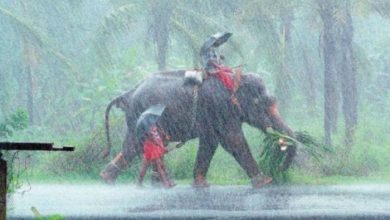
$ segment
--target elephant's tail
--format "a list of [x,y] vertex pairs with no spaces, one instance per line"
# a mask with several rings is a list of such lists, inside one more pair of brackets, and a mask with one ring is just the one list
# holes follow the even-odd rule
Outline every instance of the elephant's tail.
[[111,111],[112,106],[118,102],[120,97],[118,97],[111,101],[108,105],[105,112],[105,130],[107,141],[107,147],[102,153],[102,157],[105,158],[109,155],[110,155],[111,150],[112,146],[110,135],[109,117],[110,109]]

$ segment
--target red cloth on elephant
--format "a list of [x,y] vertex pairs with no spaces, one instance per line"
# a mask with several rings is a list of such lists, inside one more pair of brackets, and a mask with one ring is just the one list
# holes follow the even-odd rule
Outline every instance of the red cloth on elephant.
[[210,73],[211,76],[215,76],[219,81],[223,83],[223,84],[230,92],[234,92],[234,86],[233,70],[230,68],[222,65],[214,64],[215,70],[217,71]]
[[147,138],[144,142],[143,149],[144,147],[144,158],[148,161],[155,159],[162,158],[166,151],[165,152],[165,147],[163,141],[163,140],[158,132],[156,127],[152,127],[149,132],[148,139]]

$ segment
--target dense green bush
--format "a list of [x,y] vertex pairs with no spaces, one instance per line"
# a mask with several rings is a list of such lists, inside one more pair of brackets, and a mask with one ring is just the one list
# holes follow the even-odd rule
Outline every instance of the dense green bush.
[[[27,167],[22,165],[17,151],[2,151],[0,153],[7,162],[8,163],[7,178],[7,191],[10,193],[14,192],[17,188],[21,186],[22,182],[20,177],[25,174]],[[2,122],[0,124],[0,140],[6,140],[12,136],[15,133],[27,127],[28,125],[28,116],[25,110],[19,110],[8,117]]]

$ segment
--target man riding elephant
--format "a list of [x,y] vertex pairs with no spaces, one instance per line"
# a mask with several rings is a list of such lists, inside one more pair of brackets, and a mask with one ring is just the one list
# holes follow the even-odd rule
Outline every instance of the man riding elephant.
[[[190,90],[184,85],[187,80],[187,70],[177,70],[157,73],[153,74],[133,89],[111,101],[106,110],[106,126],[109,149],[111,145],[109,134],[108,118],[111,107],[115,105],[124,111],[128,128],[122,151],[102,170],[101,176],[105,182],[114,183],[120,171],[129,166],[135,157],[142,154],[142,148],[135,138],[135,124],[140,114],[150,106],[160,103],[165,105],[166,109],[160,120],[160,126],[170,138],[171,141],[179,141],[184,142],[194,138],[199,138],[199,145],[193,173],[194,177],[194,186],[207,186],[206,176],[212,159],[219,144],[230,154],[231,154],[251,179],[253,187],[260,187],[271,182],[272,178],[263,175],[251,153],[242,129],[242,124],[246,123],[265,132],[270,128],[289,135],[293,135],[292,131],[283,121],[278,112],[275,100],[268,95],[265,87],[260,77],[252,73],[242,74],[238,77],[231,77],[236,87],[233,92],[227,89],[226,84],[217,77],[209,77],[198,86],[196,90]],[[295,146],[289,146],[285,152],[287,154],[281,169],[284,170],[288,168],[295,154]],[[236,102],[232,102],[232,92],[235,96]],[[213,69],[205,66],[207,72]],[[209,45],[215,47],[222,43]]]

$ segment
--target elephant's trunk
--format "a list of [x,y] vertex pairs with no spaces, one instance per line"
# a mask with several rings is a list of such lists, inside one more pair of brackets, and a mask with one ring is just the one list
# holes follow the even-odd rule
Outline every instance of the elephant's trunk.
[[[270,117],[272,125],[272,128],[291,137],[294,137],[294,133],[291,128],[287,125],[285,124],[280,115],[277,107],[276,102],[273,102],[268,109],[268,114]],[[283,171],[288,169],[296,153],[296,147],[297,146],[293,145],[292,146],[288,146],[287,150],[287,154],[285,159],[283,163],[280,168]]]
[[272,127],[274,129],[282,133],[292,136],[294,135],[292,130],[289,126],[285,124],[280,115],[278,110],[277,105],[275,102],[273,102],[268,109],[268,114],[271,121]]

